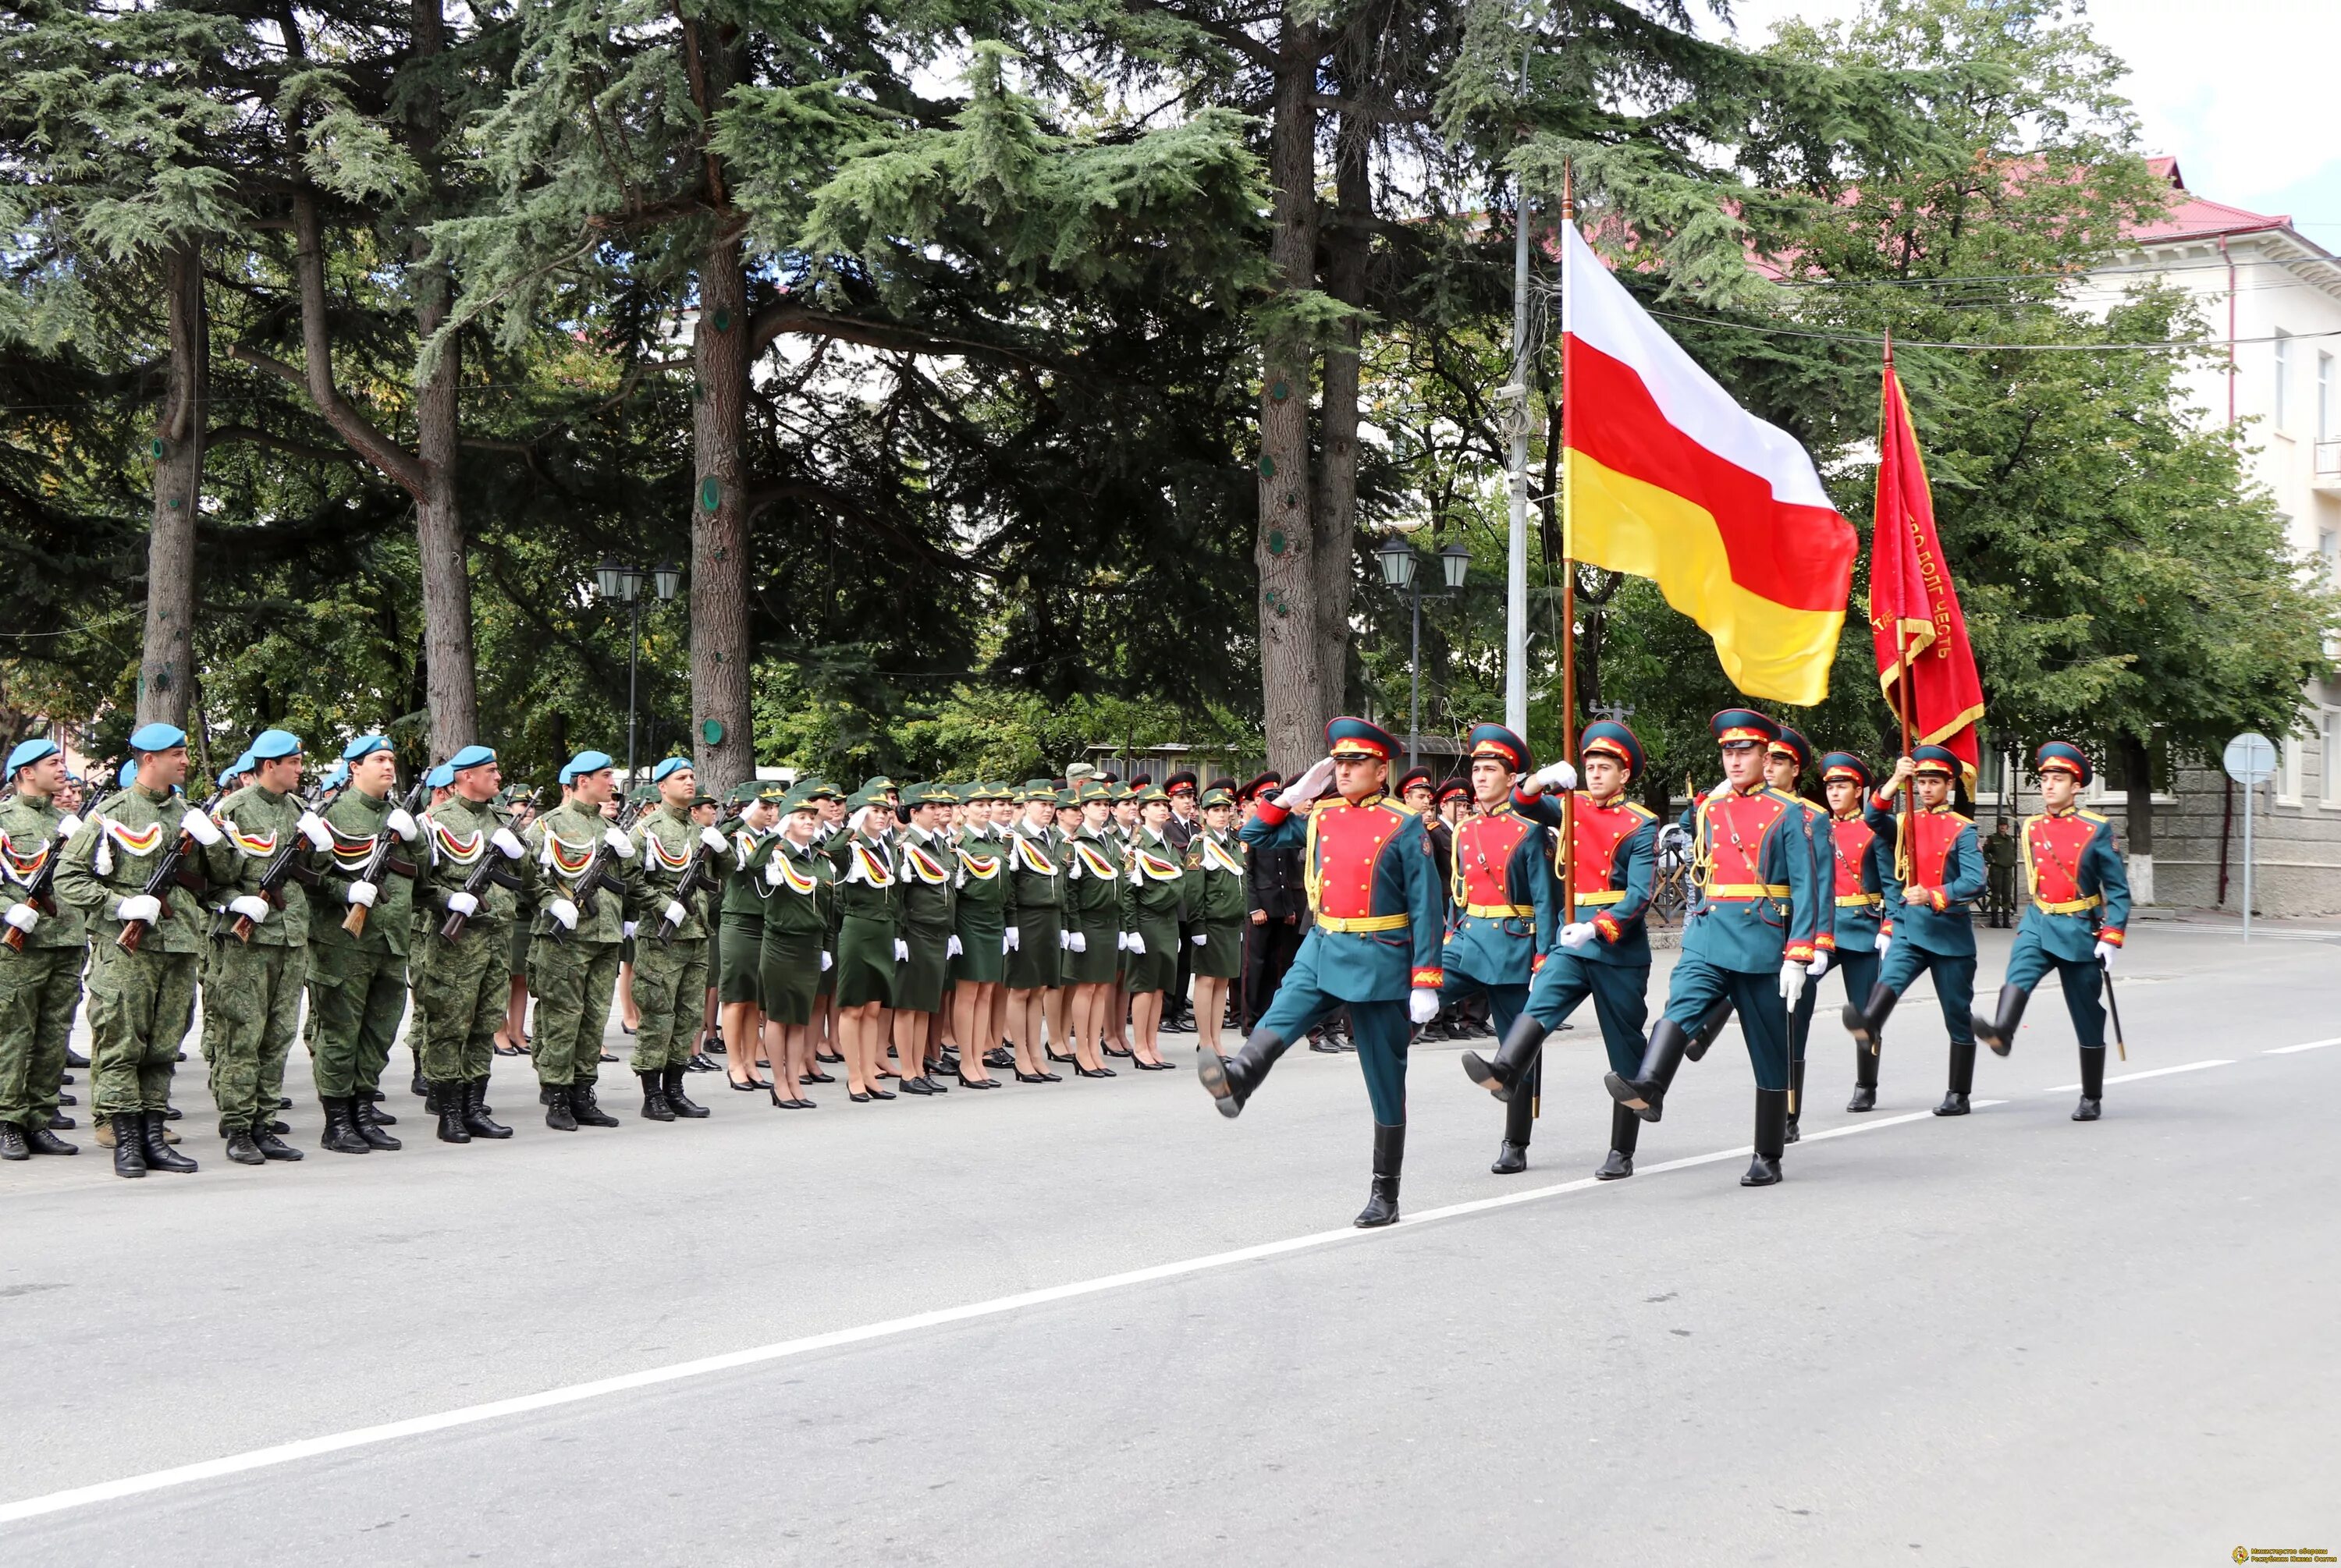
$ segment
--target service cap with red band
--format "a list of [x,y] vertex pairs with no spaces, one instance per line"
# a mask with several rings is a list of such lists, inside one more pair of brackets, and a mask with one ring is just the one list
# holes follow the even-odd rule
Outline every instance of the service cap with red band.
[[1394,739],[1382,728],[1364,719],[1345,716],[1330,720],[1326,729],[1329,755],[1336,759],[1347,757],[1389,760],[1398,749]]
[[1605,754],[1617,758],[1628,769],[1629,781],[1639,777],[1645,764],[1645,752],[1638,738],[1624,723],[1605,719],[1588,725],[1580,739],[1580,756]]
[[1821,758],[1820,768],[1824,783],[1841,779],[1851,779],[1863,789],[1868,788],[1875,780],[1874,770],[1858,755],[1847,751],[1831,751]]
[[1281,776],[1273,769],[1260,773],[1236,791],[1239,803],[1246,802],[1281,787]]
[[1811,745],[1801,733],[1790,726],[1780,724],[1778,735],[1768,743],[1768,749],[1772,754],[1784,756],[1793,759],[1800,771],[1811,764],[1813,754]]
[[1500,760],[1512,773],[1532,770],[1533,763],[1528,745],[1519,734],[1501,724],[1483,723],[1473,727],[1467,739],[1466,756],[1473,761],[1484,756]]
[[1190,770],[1181,770],[1170,774],[1162,787],[1166,797],[1183,793],[1190,795],[1197,793],[1199,781],[1197,773]]
[[1952,779],[1958,777],[1961,771],[1961,763],[1957,754],[1946,748],[1936,745],[1921,745],[1913,749],[1914,776],[1934,775]]
[[1459,777],[1449,777],[1439,785],[1435,799],[1436,803],[1442,806],[1451,799],[1470,799],[1473,793],[1472,788],[1468,780]]
[[1410,791],[1419,789],[1427,792],[1432,790],[1433,781],[1430,769],[1418,766],[1407,771],[1397,782],[1393,792],[1402,799]]
[[1781,733],[1779,724],[1768,716],[1753,710],[1735,707],[1715,714],[1710,722],[1712,731],[1720,744],[1748,741],[1768,746]]
[[2085,787],[2093,782],[2093,769],[2086,754],[2074,743],[2059,740],[2050,740],[2041,745],[2036,755],[2035,772],[2046,772],[2053,768],[2071,774]]

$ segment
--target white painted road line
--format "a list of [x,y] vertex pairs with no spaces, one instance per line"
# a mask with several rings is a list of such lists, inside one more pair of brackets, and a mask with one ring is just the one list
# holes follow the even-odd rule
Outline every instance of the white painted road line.
[[[549,1408],[960,1323],[1344,1243],[1360,1244],[1417,1226],[1612,1185],[1589,1177],[1420,1211],[1380,1230],[1329,1230],[696,1359],[522,1395],[289,1443],[2,1503],[0,1524]],[[1923,1111],[1807,1133],[1798,1146],[1937,1118]],[[1750,1155],[1748,1145],[1639,1167],[1638,1177],[1714,1164]],[[2209,1060],[2107,1079],[2115,1084],[2234,1064],[2227,1060]],[[1975,1100],[1977,1109],[2005,1104],[2002,1100]]]
[[2273,1048],[2262,1053],[2267,1055],[2286,1055],[2305,1052],[2341,1044],[2341,1036],[2283,1047]]
[[[2235,1064],[2231,1059],[2210,1059],[2187,1064],[2106,1077],[2104,1082],[2108,1085],[2120,1084]],[[2056,1087],[2041,1092],[2048,1094],[2077,1093],[2083,1086],[2077,1083]]]

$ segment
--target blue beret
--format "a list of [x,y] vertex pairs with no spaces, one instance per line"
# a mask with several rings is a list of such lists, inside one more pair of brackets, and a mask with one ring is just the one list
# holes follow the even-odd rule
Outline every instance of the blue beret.
[[392,743],[385,736],[376,733],[359,737],[349,743],[342,754],[343,762],[354,763],[376,751],[392,749]]
[[651,779],[653,784],[661,783],[679,770],[693,769],[693,764],[690,759],[678,756],[662,759],[653,769]]
[[246,755],[257,761],[277,760],[298,754],[304,749],[298,737],[284,729],[272,728],[255,737]]
[[134,781],[136,771],[136,762],[134,759],[125,760],[121,766],[117,774],[117,788],[125,789],[131,787]]
[[1529,771],[1533,765],[1529,747],[1519,735],[1501,724],[1483,723],[1473,727],[1467,739],[1466,754],[1471,759],[1487,755],[1505,763],[1512,772]]
[[613,759],[605,753],[589,749],[577,754],[560,770],[559,780],[564,785],[570,784],[578,777],[613,768],[614,764]]
[[1645,751],[1637,736],[1622,722],[1604,719],[1588,725],[1579,739],[1581,755],[1605,753],[1614,757],[1626,766],[1629,779],[1639,778],[1645,765]]
[[1768,716],[1749,709],[1728,709],[1716,714],[1709,723],[1718,742],[1755,741],[1767,746],[1780,736],[1780,725]]
[[444,765],[451,772],[458,772],[496,761],[496,753],[492,749],[477,744],[464,747],[449,759]]
[[231,778],[251,771],[256,764],[251,751],[248,749],[239,755],[225,771],[223,777]]
[[133,751],[150,753],[164,751],[185,745],[188,739],[184,731],[171,725],[156,722],[143,726],[131,736],[128,744]]
[[2093,781],[2093,769],[2085,752],[2075,744],[2061,740],[2052,740],[2043,744],[2036,753],[2035,772],[2046,770],[2052,765],[2076,775],[2080,784],[2086,787]]
[[453,770],[450,763],[441,763],[429,769],[425,776],[425,782],[430,788],[437,789],[452,788],[453,780]]
[[336,762],[320,779],[320,788],[330,790],[343,788],[349,779],[350,769],[346,762]]
[[59,749],[55,742],[45,738],[34,738],[21,742],[11,752],[5,765],[5,772],[12,776],[19,769],[32,765],[51,755],[58,754]]
[[1360,718],[1343,716],[1332,719],[1326,727],[1329,754],[1337,758],[1344,756],[1375,758],[1389,760],[1399,749],[1394,738],[1381,727]]

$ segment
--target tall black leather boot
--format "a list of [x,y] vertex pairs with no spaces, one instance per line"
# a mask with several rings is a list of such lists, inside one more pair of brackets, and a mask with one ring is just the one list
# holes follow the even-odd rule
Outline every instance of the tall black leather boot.
[[1784,1136],[1786,1144],[1793,1144],[1800,1140],[1799,1119],[1804,1102],[1804,1085],[1806,1074],[1806,1064],[1802,1059],[1792,1062],[1790,1071],[1791,1082]]
[[284,1142],[278,1135],[278,1129],[283,1124],[264,1123],[254,1126],[252,1131],[253,1142],[266,1160],[289,1163],[300,1161],[305,1157],[302,1151]]
[[2077,1121],[2093,1121],[2100,1117],[2106,1060],[2106,1048],[2102,1047],[2092,1048],[2084,1047],[2080,1050],[2082,1094],[2071,1118]]
[[139,1113],[114,1113],[110,1119],[114,1138],[114,1169],[118,1177],[142,1178],[148,1171],[144,1153],[143,1118]]
[[464,1122],[465,1097],[462,1084],[451,1082],[434,1082],[430,1085],[430,1099],[438,1119],[436,1135],[440,1141],[456,1144],[466,1144],[473,1140]]
[[2027,988],[2013,985],[2004,985],[1999,991],[1995,1015],[1987,1017],[1979,1011],[1971,1015],[1976,1037],[1999,1057],[2008,1056],[2030,993]]
[[1703,1014],[1690,1032],[1685,1053],[1688,1059],[1694,1062],[1700,1060],[1730,1017],[1733,1010],[1733,1004],[1728,997],[1719,1000]]
[[684,1092],[685,1067],[671,1065],[662,1069],[662,1085],[665,1101],[676,1116],[688,1119],[704,1119],[711,1114],[708,1108],[691,1100]]
[[1372,1182],[1369,1203],[1353,1222],[1359,1228],[1372,1228],[1393,1224],[1399,1216],[1399,1192],[1406,1129],[1404,1123],[1391,1126],[1376,1123],[1374,1134]]
[[265,1157],[254,1144],[250,1129],[243,1127],[222,1130],[224,1142],[224,1155],[234,1163],[247,1166],[260,1166],[265,1164]]
[[1781,1158],[1784,1151],[1788,1098],[1786,1091],[1757,1089],[1753,1146],[1754,1156],[1748,1172],[1740,1178],[1742,1186],[1761,1186],[1778,1184],[1782,1178]]
[[1933,1111],[1938,1116],[1963,1116],[1969,1114],[1969,1100],[1976,1061],[1976,1047],[1973,1040],[1964,1042],[1953,1041],[1950,1047],[1948,1085],[1945,1098]]
[[382,1123],[388,1120],[371,1099],[362,1093],[352,1100],[352,1123],[354,1130],[373,1151],[395,1151],[403,1147],[401,1140],[383,1130]]
[[1526,1068],[1526,1076],[1507,1100],[1504,1136],[1499,1153],[1490,1168],[1493,1175],[1519,1174],[1527,1168],[1526,1154],[1530,1140],[1540,1078],[1540,1057],[1532,1057]]
[[36,1125],[25,1126],[22,1130],[25,1144],[30,1153],[36,1156],[72,1156],[80,1153],[79,1146],[68,1143],[56,1137],[54,1133],[45,1126]]
[[[486,1083],[484,1079],[468,1081],[453,1087],[457,1095],[463,1128],[473,1136],[499,1139],[512,1137],[512,1128],[492,1120],[485,1104]],[[443,1086],[443,1099],[446,1088]]]
[[1491,1060],[1483,1058],[1476,1052],[1462,1053],[1463,1068],[1473,1082],[1489,1089],[1499,1101],[1511,1101],[1515,1088],[1523,1084],[1549,1031],[1538,1020],[1525,1012],[1518,1017]]
[[24,1128],[13,1121],[0,1121],[0,1158],[11,1161],[29,1161],[31,1151],[25,1140]]
[[1638,1144],[1640,1118],[1624,1105],[1612,1104],[1610,1147],[1607,1159],[1595,1174],[1597,1178],[1605,1181],[1627,1178],[1633,1174],[1633,1156]]
[[179,1173],[192,1173],[198,1169],[197,1161],[175,1152],[166,1140],[166,1112],[148,1110],[143,1114],[140,1129],[147,1168]]
[[1881,1048],[1874,1038],[1872,1044],[1855,1043],[1857,1087],[1847,1107],[1848,1112],[1866,1112],[1875,1108]]
[[1279,1058],[1290,1048],[1290,1042],[1267,1028],[1256,1029],[1233,1057],[1223,1057],[1207,1047],[1198,1047],[1197,1063],[1198,1076],[1221,1114],[1231,1118],[1240,1114],[1243,1106]]
[[356,1130],[351,1101],[337,1097],[320,1097],[324,1116],[324,1127],[319,1146],[329,1152],[349,1154],[371,1153],[372,1146]]
[[674,1111],[667,1098],[663,1073],[655,1071],[645,1071],[636,1074],[643,1089],[643,1101],[640,1114],[643,1119],[670,1123],[676,1119]]
[[[418,1098],[429,1099],[432,1086],[424,1077],[418,1053],[411,1053],[413,1073],[410,1082],[410,1092]],[[426,1106],[426,1109],[435,1109],[435,1107]]]
[[601,1108],[595,1097],[595,1085],[591,1079],[573,1083],[570,1087],[569,1097],[571,1111],[581,1126],[615,1127],[620,1125],[618,1119]]
[[1646,1121],[1656,1123],[1662,1118],[1663,1100],[1687,1053],[1689,1038],[1679,1026],[1662,1017],[1651,1030],[1641,1065],[1635,1077],[1628,1080],[1614,1072],[1605,1075],[1605,1086],[1614,1099]]
[[566,1132],[578,1130],[579,1124],[571,1108],[571,1087],[567,1086],[550,1085],[543,1087],[543,1096],[545,1110],[544,1122],[549,1128]]
[[1882,983],[1875,984],[1867,1001],[1859,1006],[1848,1002],[1842,1012],[1843,1022],[1858,1045],[1868,1047],[1880,1037],[1884,1024],[1898,1001],[1900,995]]

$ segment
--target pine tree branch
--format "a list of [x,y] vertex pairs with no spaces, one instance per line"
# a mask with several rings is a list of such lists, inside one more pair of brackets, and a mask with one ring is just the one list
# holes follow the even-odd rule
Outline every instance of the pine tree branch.
[[1285,63],[1279,52],[1230,23],[1214,18],[1196,15],[1163,0],[1123,0],[1131,11],[1161,15],[1185,23],[1216,38],[1267,70],[1279,71]]
[[360,460],[346,448],[328,448],[283,436],[254,426],[241,424],[232,424],[210,430],[205,436],[206,447],[215,447],[237,442],[249,442],[293,456],[316,461],[351,463]]
[[802,501],[871,528],[943,576],[971,571],[998,581],[1000,571],[978,560],[960,557],[943,550],[882,511],[870,507],[852,492],[815,481],[791,480],[761,486],[751,492],[746,501],[747,515],[752,521],[765,508],[783,501]]
[[784,301],[764,306],[751,316],[749,343],[751,355],[760,353],[781,335],[792,334],[824,337],[883,350],[924,354],[972,353],[1022,363],[1060,368],[1052,358],[1010,345],[927,332],[902,324],[834,314]]

